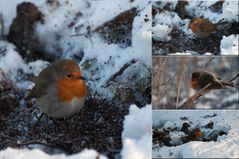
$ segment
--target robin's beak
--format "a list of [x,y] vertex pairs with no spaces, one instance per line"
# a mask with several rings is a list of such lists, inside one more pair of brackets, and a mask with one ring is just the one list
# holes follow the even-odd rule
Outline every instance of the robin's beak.
[[79,80],[82,80],[86,81],[86,78],[82,76],[78,77]]

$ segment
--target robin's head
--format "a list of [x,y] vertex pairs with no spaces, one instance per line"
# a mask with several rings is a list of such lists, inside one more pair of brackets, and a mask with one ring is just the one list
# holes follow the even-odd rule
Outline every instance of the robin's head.
[[194,81],[199,80],[201,78],[202,74],[202,72],[198,71],[194,72],[193,72],[191,76],[191,80]]
[[195,29],[197,29],[200,22],[201,22],[202,18],[194,18],[190,20],[189,24],[189,28],[191,28],[194,33]]
[[81,75],[81,71],[79,66],[75,61],[71,60],[63,60],[59,61],[52,66],[55,71],[56,75],[58,79],[73,80],[84,80],[85,78]]
[[206,38],[212,33],[216,31],[217,31],[217,29],[216,25],[212,23],[209,19],[203,18],[195,18],[191,19],[191,20],[189,24],[189,27],[196,36],[196,37],[201,38],[201,39]]
[[80,68],[76,62],[72,60],[61,60],[52,64],[43,70],[39,75],[40,78],[46,80],[47,80],[50,82],[55,82],[58,80],[70,80],[68,81],[74,80],[72,81],[79,80],[85,80],[85,78],[81,75],[81,71]]
[[70,101],[75,97],[79,98],[88,96],[87,95],[87,89],[84,81],[85,79],[82,75],[80,69],[80,68],[76,62],[72,60],[62,60],[56,62],[49,66],[40,73],[39,77],[41,80],[45,80],[49,82],[47,83],[55,84],[58,96],[58,99],[62,101]]

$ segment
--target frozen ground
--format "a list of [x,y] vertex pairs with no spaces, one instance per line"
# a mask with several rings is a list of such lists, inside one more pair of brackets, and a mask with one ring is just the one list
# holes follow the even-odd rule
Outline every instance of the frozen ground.
[[[5,148],[9,143],[13,144],[17,141],[32,140],[31,131],[31,126],[36,120],[35,115],[39,115],[40,112],[34,107],[28,107],[24,98],[33,85],[29,80],[29,77],[36,76],[46,67],[52,62],[62,59],[72,59],[79,63],[82,70],[83,74],[87,79],[87,84],[90,94],[86,103],[86,107],[82,110],[87,120],[83,120],[79,114],[65,120],[65,123],[59,125],[58,121],[51,120],[47,125],[52,131],[45,129],[44,122],[37,127],[37,133],[35,137],[46,142],[51,142],[55,144],[62,144],[75,152],[79,152],[87,148],[96,150],[97,151],[87,150],[80,154],[68,158],[77,158],[80,156],[85,156],[95,158],[98,154],[96,151],[110,158],[119,158],[121,150],[123,158],[131,158],[138,155],[141,159],[150,157],[150,150],[141,151],[140,145],[151,145],[145,141],[151,141],[148,123],[139,126],[141,130],[145,125],[145,135],[142,130],[141,134],[136,137],[132,135],[128,137],[128,132],[122,137],[124,116],[129,113],[133,114],[141,111],[150,115],[144,118],[151,118],[149,111],[151,106],[146,106],[151,100],[150,92],[151,42],[151,4],[146,0],[141,0],[131,1],[127,0],[117,1],[106,0],[102,1],[95,1],[85,0],[81,1],[69,0],[28,0],[36,5],[43,16],[43,22],[38,21],[33,25],[34,37],[27,39],[20,39],[20,41],[28,41],[27,50],[9,42],[7,38],[13,18],[16,17],[16,6],[25,0],[13,0],[9,1],[3,0],[0,4],[0,71],[1,73],[0,80],[7,80],[10,84],[11,88],[16,87],[17,97],[7,95],[8,102],[4,100],[8,105],[10,100],[16,101],[15,105],[5,112],[1,125],[0,139],[4,139],[0,145],[1,149]],[[33,154],[43,158],[47,155],[37,150],[14,150],[9,148],[0,152],[1,158],[5,158],[9,155],[22,155],[24,159],[25,156]],[[129,106],[134,103],[143,109],[134,107],[129,110]],[[4,138],[1,134],[8,134],[10,138]],[[37,47],[29,46],[32,43],[38,43]],[[24,121],[12,120],[15,117]],[[100,131],[94,127],[102,127]],[[68,129],[72,129],[71,133],[67,132]],[[68,144],[68,138],[72,143]],[[131,157],[127,153],[134,154]],[[63,154],[59,157],[65,158]],[[59,158],[53,156],[48,158]],[[73,123],[70,125],[66,122]],[[127,16],[123,15],[127,12]]]
[[[131,105],[129,115],[125,116],[124,125],[124,130],[122,136],[123,148],[121,152],[121,159],[147,159],[151,158],[152,136],[151,132],[152,118],[152,114],[151,107],[152,106],[148,105],[141,109],[134,105]],[[23,159],[28,158],[43,159],[77,159],[81,158],[82,159],[94,159],[98,157],[101,159],[105,159],[108,157],[101,155],[94,150],[90,150],[86,149],[79,153],[68,156],[64,154],[53,155],[49,155],[38,149],[29,150],[27,149],[19,149],[7,148],[7,149],[0,151],[0,159],[10,158],[13,159]],[[145,118],[142,122],[142,116],[145,116]]]
[[[181,128],[184,122],[189,123],[191,129],[196,128],[194,127],[200,128],[203,133],[203,137],[209,135],[212,131],[216,132],[222,130],[227,133],[220,136],[220,134],[216,139],[216,141],[210,141],[204,142],[199,140],[189,142],[175,146],[160,146],[157,144],[153,144],[153,148],[152,157],[159,158],[159,157],[166,158],[239,158],[239,127],[238,123],[239,119],[239,111],[223,110],[220,111],[216,110],[198,110],[194,111],[190,110],[186,111],[168,111],[162,110],[160,111],[153,111],[153,128],[157,128],[175,131],[170,136],[174,141],[180,138],[180,136],[183,136],[183,132],[176,130]],[[206,127],[209,123],[213,123],[212,127]]]
[[[204,54],[211,55],[238,55],[238,35],[239,31],[237,27],[239,22],[238,7],[238,1],[226,0],[222,2],[218,0],[208,1],[189,0],[191,1],[157,1],[153,2],[153,16],[152,27],[153,49],[153,55],[186,55],[200,55]],[[203,40],[199,40],[195,38],[192,32],[188,25],[191,19],[196,17],[207,18],[214,23],[216,23],[222,20],[227,23],[223,26],[222,26],[218,33],[212,35],[208,38]]]
[[[44,16],[44,24],[40,23],[36,23],[35,30],[40,42],[43,46],[42,51],[48,54],[53,54],[54,59],[61,59],[70,58],[79,61],[84,74],[88,79],[88,85],[93,90],[92,95],[96,92],[105,98],[112,99],[116,90],[116,86],[110,89],[107,85],[112,76],[118,72],[125,64],[130,63],[131,59],[137,61],[125,68],[124,74],[130,78],[129,72],[133,74],[137,73],[139,80],[144,77],[149,77],[150,73],[148,70],[151,65],[151,47],[150,16],[150,4],[148,4],[147,0],[130,2],[128,0],[124,0],[117,3],[109,0],[101,1],[92,1],[94,2],[83,1],[79,2],[68,0],[55,1],[52,5],[47,4],[45,0],[41,0],[37,1],[31,1],[37,5]],[[2,53],[0,57],[0,65],[6,74],[23,89],[28,88],[29,84],[23,85],[22,81],[19,79],[20,82],[16,81],[17,71],[23,70],[24,75],[38,74],[42,69],[46,67],[46,61],[30,59],[31,63],[27,58],[20,56],[18,52],[14,50],[16,48],[4,40],[0,41],[0,49]],[[141,12],[134,19],[132,29],[131,45],[124,44],[120,41],[113,43],[109,43],[108,39],[104,39],[100,33],[94,31],[97,27],[101,27],[105,23],[112,19],[119,14],[132,8],[135,7]],[[4,35],[8,34],[10,24],[16,15],[15,6],[24,0],[18,1],[0,1],[0,12],[3,18],[4,31]],[[90,27],[92,32],[88,35],[86,29]],[[83,14],[79,17],[75,17],[79,11]],[[126,85],[126,81],[121,80],[121,85]],[[116,81],[111,81],[114,86]],[[69,28],[68,24],[74,25]],[[81,34],[78,36],[72,36],[72,35]],[[13,65],[13,61],[16,63]],[[115,78],[119,78],[117,75]]]

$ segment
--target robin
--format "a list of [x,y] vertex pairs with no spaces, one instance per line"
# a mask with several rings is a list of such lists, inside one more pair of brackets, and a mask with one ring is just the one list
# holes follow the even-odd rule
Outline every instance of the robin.
[[193,89],[197,90],[198,91],[202,89],[208,85],[210,82],[210,84],[206,90],[204,91],[206,92],[213,89],[225,89],[228,87],[226,86],[234,87],[234,84],[229,82],[224,81],[219,77],[212,73],[207,71],[197,71],[192,73],[190,82]]
[[194,130],[190,132],[186,138],[187,138],[187,141],[198,141],[203,137],[203,133],[199,128],[195,128]]
[[80,68],[77,63],[72,60],[61,60],[56,62],[44,69],[34,81],[35,85],[29,94],[28,98],[36,97],[36,102],[41,111],[54,118],[63,118],[71,115],[75,113],[80,111],[83,106],[87,96],[87,88],[84,79],[85,79],[81,74]]
[[188,133],[186,134],[187,135],[179,139],[184,143],[186,143],[192,141],[199,141],[203,139],[203,135],[204,135],[202,131],[198,128],[196,128],[194,129]]
[[195,18],[191,19],[191,20],[189,24],[189,28],[191,28],[192,32],[197,36],[195,37],[202,39],[206,38],[212,33],[217,31],[218,30],[217,28],[217,24],[212,23],[210,20],[202,18]]
[[203,133],[199,128],[195,128],[193,131],[193,138],[196,140],[201,140],[199,139],[203,137]]

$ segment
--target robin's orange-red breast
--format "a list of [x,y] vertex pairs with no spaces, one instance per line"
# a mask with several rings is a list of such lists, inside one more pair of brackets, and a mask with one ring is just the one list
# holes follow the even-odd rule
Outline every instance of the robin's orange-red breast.
[[69,116],[75,113],[80,111],[83,106],[87,96],[87,88],[82,75],[81,74],[80,68],[77,63],[72,60],[62,60],[57,62],[56,62],[44,69],[34,81],[35,85],[29,94],[28,98],[36,97],[36,102],[41,111],[54,118],[61,118]]
[[212,33],[217,31],[218,29],[217,30],[217,25],[211,22],[210,20],[202,18],[193,18],[192,20],[191,18],[191,22],[190,20],[189,26],[194,34],[195,34],[196,37],[201,38],[201,39],[206,38]]
[[195,128],[193,131],[188,134],[187,139],[189,141],[196,141],[200,140],[203,136],[203,132],[198,128]]
[[234,84],[229,82],[224,81],[219,77],[212,73],[207,71],[196,71],[192,73],[190,82],[193,89],[197,90],[198,91],[202,89],[208,85],[210,82],[210,86],[204,91],[206,92],[213,89],[224,89],[228,87],[226,86],[234,87]]
[[202,140],[203,134],[203,132],[198,128],[196,128],[191,131],[187,133],[186,132],[186,136],[181,138],[181,140],[184,144],[185,143],[192,141],[198,141]]

